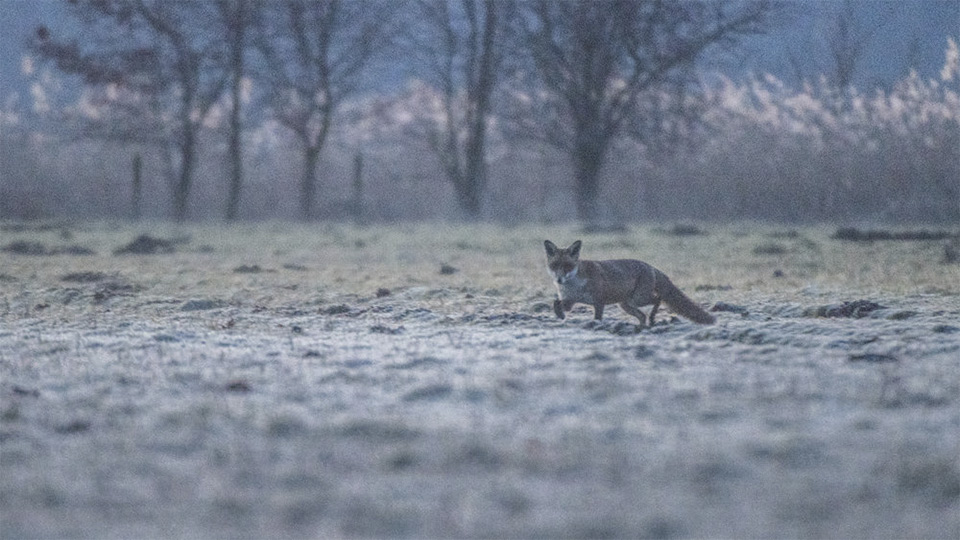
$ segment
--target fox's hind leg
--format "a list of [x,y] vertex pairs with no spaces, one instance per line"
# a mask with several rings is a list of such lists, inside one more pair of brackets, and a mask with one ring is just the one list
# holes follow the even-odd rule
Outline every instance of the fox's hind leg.
[[661,298],[657,297],[654,301],[651,310],[649,314],[649,326],[653,326],[654,322],[654,318],[659,308],[661,302]]
[[623,302],[618,304],[621,309],[627,313],[639,319],[640,326],[646,326],[647,322],[647,316],[638,308],[634,306],[627,302]]

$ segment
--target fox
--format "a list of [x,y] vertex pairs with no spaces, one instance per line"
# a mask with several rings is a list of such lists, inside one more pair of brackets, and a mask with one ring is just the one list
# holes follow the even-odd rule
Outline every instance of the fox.
[[[705,311],[673,284],[665,274],[647,263],[632,259],[607,260],[597,261],[580,259],[582,241],[578,240],[565,249],[558,248],[552,241],[544,240],[548,271],[553,278],[559,295],[553,305],[554,312],[559,319],[565,319],[565,312],[570,311],[576,303],[592,305],[595,319],[602,320],[605,305],[618,304],[623,311],[639,319],[641,327],[654,325],[654,319],[662,301],[683,317],[700,324],[713,324],[716,318]],[[653,305],[648,316],[638,308]]]

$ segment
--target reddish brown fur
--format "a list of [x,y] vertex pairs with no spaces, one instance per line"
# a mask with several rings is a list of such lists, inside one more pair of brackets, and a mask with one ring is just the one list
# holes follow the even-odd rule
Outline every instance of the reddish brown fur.
[[[571,310],[576,303],[584,303],[593,306],[595,319],[602,319],[605,305],[618,304],[626,312],[638,318],[642,325],[651,324],[662,300],[678,313],[696,323],[707,324],[715,322],[715,318],[701,308],[677,288],[666,275],[648,264],[638,260],[627,259],[596,261],[579,259],[581,244],[579,240],[566,249],[557,248],[552,242],[545,241],[548,268],[557,281],[558,297],[554,305],[554,311],[559,318],[565,318],[564,312]],[[653,306],[648,316],[638,309],[648,305]]]

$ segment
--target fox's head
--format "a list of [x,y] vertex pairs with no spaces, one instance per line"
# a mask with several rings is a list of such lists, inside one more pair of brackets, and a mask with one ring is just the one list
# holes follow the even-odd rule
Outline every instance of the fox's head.
[[544,245],[546,253],[548,271],[555,280],[557,284],[561,285],[576,276],[582,242],[578,240],[565,249],[558,248],[555,244],[548,240],[544,240]]

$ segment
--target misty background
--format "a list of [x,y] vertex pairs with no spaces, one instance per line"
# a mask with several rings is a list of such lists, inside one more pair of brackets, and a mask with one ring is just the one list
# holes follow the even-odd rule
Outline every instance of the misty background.
[[763,219],[796,222],[865,220],[960,222],[960,0],[793,2],[740,1],[634,2],[254,0],[0,0],[0,218],[136,218],[190,220],[287,219],[346,219],[368,222],[432,219],[617,222],[670,219]]

